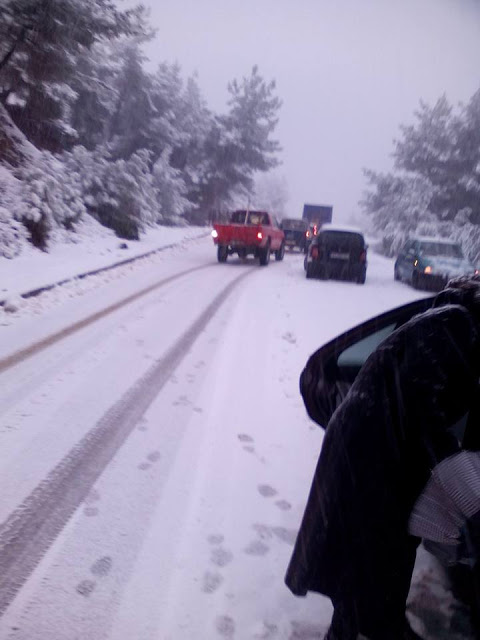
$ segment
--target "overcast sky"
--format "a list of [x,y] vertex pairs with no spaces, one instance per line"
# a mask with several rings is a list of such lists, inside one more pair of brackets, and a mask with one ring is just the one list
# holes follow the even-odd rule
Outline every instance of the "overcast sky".
[[[281,174],[286,177],[290,194],[289,215],[300,216],[304,202],[334,205],[335,219],[346,222],[359,210],[357,203],[365,186],[361,167],[387,171],[391,166],[392,141],[398,134],[400,123],[410,123],[421,98],[432,104],[444,93],[453,104],[467,101],[480,86],[480,0],[142,0],[151,10],[151,23],[158,31],[156,38],[145,50],[153,65],[161,61],[178,62],[187,76],[197,72],[200,87],[209,106],[218,113],[226,109],[228,81],[248,74],[256,63],[265,79],[276,79],[278,96],[284,101],[276,134],[283,148]],[[137,4],[132,0],[125,0],[122,6]]]

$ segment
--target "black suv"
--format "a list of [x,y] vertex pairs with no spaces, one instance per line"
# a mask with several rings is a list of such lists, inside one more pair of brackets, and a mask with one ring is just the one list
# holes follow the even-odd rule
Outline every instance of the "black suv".
[[365,284],[367,265],[367,246],[363,235],[360,231],[324,225],[313,239],[309,247],[304,263],[307,279],[316,277],[324,279],[333,278],[350,280],[361,284]]
[[285,238],[285,247],[289,249],[299,248],[301,251],[305,251],[307,239],[308,223],[304,220],[299,218],[295,219],[286,218],[282,220],[280,227],[284,232]]

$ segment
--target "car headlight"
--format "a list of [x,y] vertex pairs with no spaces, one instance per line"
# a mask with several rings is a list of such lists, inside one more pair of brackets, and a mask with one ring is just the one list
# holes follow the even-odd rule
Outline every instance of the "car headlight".
[[214,238],[214,239],[218,237],[218,233],[217,230],[213,229],[211,233],[212,238]]
[[427,274],[431,274],[432,272],[432,267],[429,265],[424,268],[424,273]]

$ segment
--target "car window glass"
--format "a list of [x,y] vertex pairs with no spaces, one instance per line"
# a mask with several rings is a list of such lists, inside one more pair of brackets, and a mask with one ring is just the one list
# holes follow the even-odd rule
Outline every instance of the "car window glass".
[[342,352],[338,358],[337,363],[339,367],[349,367],[353,366],[360,367],[364,364],[368,357],[385,338],[394,331],[396,327],[396,323],[393,323],[359,341]]
[[254,213],[252,212],[248,214],[247,219],[247,224],[257,225],[263,223],[263,218],[262,214]]
[[428,242],[420,244],[420,253],[425,256],[436,257],[463,258],[463,253],[461,247],[455,243],[437,242]]
[[237,211],[232,214],[232,218],[231,219],[232,223],[238,224],[242,224],[245,222],[246,212],[244,211]]
[[346,251],[363,249],[364,245],[364,239],[360,234],[340,231],[327,231],[321,233],[322,241],[323,244],[328,247]]

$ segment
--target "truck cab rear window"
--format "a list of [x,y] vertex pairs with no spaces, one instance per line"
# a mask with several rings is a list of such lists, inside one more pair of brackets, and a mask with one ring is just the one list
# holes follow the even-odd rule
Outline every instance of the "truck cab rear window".
[[262,212],[248,211],[237,211],[232,214],[231,222],[236,224],[267,225],[269,224],[269,219],[268,214]]

